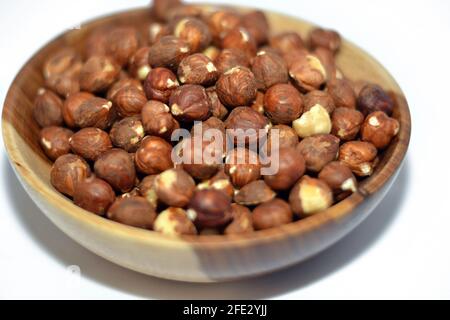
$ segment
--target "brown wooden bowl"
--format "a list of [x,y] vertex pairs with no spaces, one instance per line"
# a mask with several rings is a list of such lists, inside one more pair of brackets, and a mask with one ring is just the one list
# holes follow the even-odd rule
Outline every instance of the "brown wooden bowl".
[[[302,261],[325,249],[340,239],[367,217],[384,196],[395,179],[406,153],[410,137],[410,114],[405,97],[396,82],[378,62],[353,44],[345,41],[338,57],[338,67],[352,80],[367,80],[381,85],[392,93],[396,102],[394,115],[401,123],[401,132],[385,152],[375,173],[363,182],[356,193],[325,211],[300,221],[277,228],[240,236],[213,236],[170,238],[154,232],[133,228],[110,221],[90,213],[76,206],[52,187],[49,180],[51,164],[39,147],[38,138],[39,129],[32,116],[33,101],[37,91],[44,83],[41,68],[46,58],[60,48],[69,45],[81,50],[85,38],[93,29],[104,25],[125,23],[141,26],[151,19],[147,8],[104,17],[83,25],[81,29],[67,32],[48,44],[32,57],[16,77],[8,93],[4,107],[2,120],[4,141],[14,170],[27,192],[49,219],[68,235],[83,246],[102,257],[132,270],[162,278],[196,282],[224,281],[254,276],[274,271]],[[294,30],[305,36],[314,25],[295,18],[276,13],[266,12],[274,31]]]

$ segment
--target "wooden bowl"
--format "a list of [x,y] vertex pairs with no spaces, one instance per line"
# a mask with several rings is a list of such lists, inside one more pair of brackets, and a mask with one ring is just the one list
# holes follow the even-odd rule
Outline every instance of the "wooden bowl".
[[[126,23],[141,26],[150,21],[151,17],[145,8],[104,17],[86,24],[79,30],[70,31],[53,40],[32,57],[16,77],[8,93],[3,111],[3,136],[12,166],[26,191],[50,220],[75,241],[100,256],[122,266],[146,274],[163,278],[195,282],[210,282],[231,280],[264,274],[298,263],[329,247],[357,226],[371,212],[384,196],[395,179],[406,153],[410,136],[410,114],[405,97],[396,82],[378,62],[353,44],[345,41],[338,57],[338,67],[352,80],[368,80],[379,84],[392,93],[396,102],[394,115],[401,123],[400,133],[383,155],[376,172],[361,185],[355,194],[325,211],[300,221],[277,228],[240,236],[211,236],[172,238],[154,232],[133,228],[110,221],[90,213],[76,206],[52,187],[49,180],[50,162],[43,153],[38,143],[38,127],[32,117],[32,106],[37,91],[44,83],[41,68],[46,58],[54,52],[68,44],[82,51],[82,44],[91,30],[105,25]],[[313,25],[304,21],[277,13],[267,12],[274,31],[294,30],[305,36]]]

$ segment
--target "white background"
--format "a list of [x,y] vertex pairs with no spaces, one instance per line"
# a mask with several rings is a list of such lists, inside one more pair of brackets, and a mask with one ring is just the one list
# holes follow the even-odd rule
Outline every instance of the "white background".
[[[14,176],[3,149],[0,155],[0,298],[80,298],[84,299],[159,298],[222,298],[226,299],[259,298],[297,299],[338,298],[450,298],[450,190],[449,186],[450,110],[450,2],[445,0],[425,1],[335,1],[329,0],[279,1],[246,1],[247,5],[288,13],[340,31],[345,37],[358,44],[377,58],[389,70],[402,86],[410,105],[413,122],[413,135],[406,163],[394,187],[373,214],[359,227],[339,243],[310,261],[281,272],[255,279],[224,284],[198,285],[160,280],[135,273],[114,265],[92,254],[72,241],[49,222],[28,197]],[[0,101],[3,101],[10,83],[18,70],[36,50],[60,32],[87,19],[130,7],[147,5],[147,0],[49,1],[16,0],[0,2]],[[82,274],[78,281],[66,269],[72,265],[80,266]],[[229,1],[237,4],[244,1]]]

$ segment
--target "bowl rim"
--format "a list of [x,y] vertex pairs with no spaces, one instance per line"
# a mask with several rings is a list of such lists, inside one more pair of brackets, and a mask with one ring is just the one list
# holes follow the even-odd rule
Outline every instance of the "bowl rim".
[[[10,118],[14,112],[4,112],[9,108],[13,108],[15,98],[11,93],[13,84],[23,75],[27,66],[35,60],[42,50],[72,31],[66,31],[55,37],[46,43],[27,60],[13,80],[6,96],[2,112],[2,133],[5,147],[9,160],[21,183],[27,185],[66,215],[70,215],[84,223],[107,232],[115,233],[115,236],[128,238],[132,237],[144,241],[157,241],[161,244],[168,246],[184,245],[188,244],[195,247],[202,247],[215,246],[230,247],[243,242],[268,242],[308,232],[312,232],[323,226],[351,215],[364,200],[381,189],[401,166],[408,149],[411,133],[411,117],[409,107],[403,92],[393,76],[371,55],[348,40],[343,39],[343,44],[362,53],[368,58],[381,70],[389,76],[396,88],[397,104],[401,125],[396,144],[390,153],[389,157],[382,167],[364,181],[364,185],[357,190],[354,194],[321,212],[292,223],[271,229],[256,231],[248,234],[230,235],[212,235],[171,237],[151,230],[140,229],[115,222],[96,215],[74,205],[72,201],[54,189],[49,187],[28,167],[15,146],[17,133],[10,123]],[[124,10],[93,18],[81,25],[85,26],[93,25],[101,20],[111,19],[119,15],[139,13],[143,10],[148,10],[148,6],[129,10]],[[301,18],[271,10],[259,9],[263,12],[301,22],[312,26],[316,25]],[[249,10],[253,8],[242,6],[232,6],[240,10]],[[196,6],[219,7],[219,5],[211,5],[195,4]]]

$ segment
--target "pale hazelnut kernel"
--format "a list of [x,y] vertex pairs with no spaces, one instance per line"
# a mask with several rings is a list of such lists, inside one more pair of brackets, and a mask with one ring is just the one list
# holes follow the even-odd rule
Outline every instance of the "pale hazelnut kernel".
[[302,138],[308,137],[313,135],[322,134],[330,134],[332,127],[330,116],[326,109],[319,104],[317,104],[310,109],[310,111],[306,112],[298,119],[293,122],[293,127],[297,134]]
[[328,209],[333,203],[333,195],[329,186],[324,182],[318,179],[307,177],[309,176],[304,176],[296,185],[292,190],[289,197],[290,204],[294,212],[299,215],[312,215],[316,213]]
[[170,207],[159,214],[156,219],[154,223],[154,231],[164,234],[172,236],[187,235],[194,235],[198,233],[195,226],[188,216],[185,210],[180,208]]

